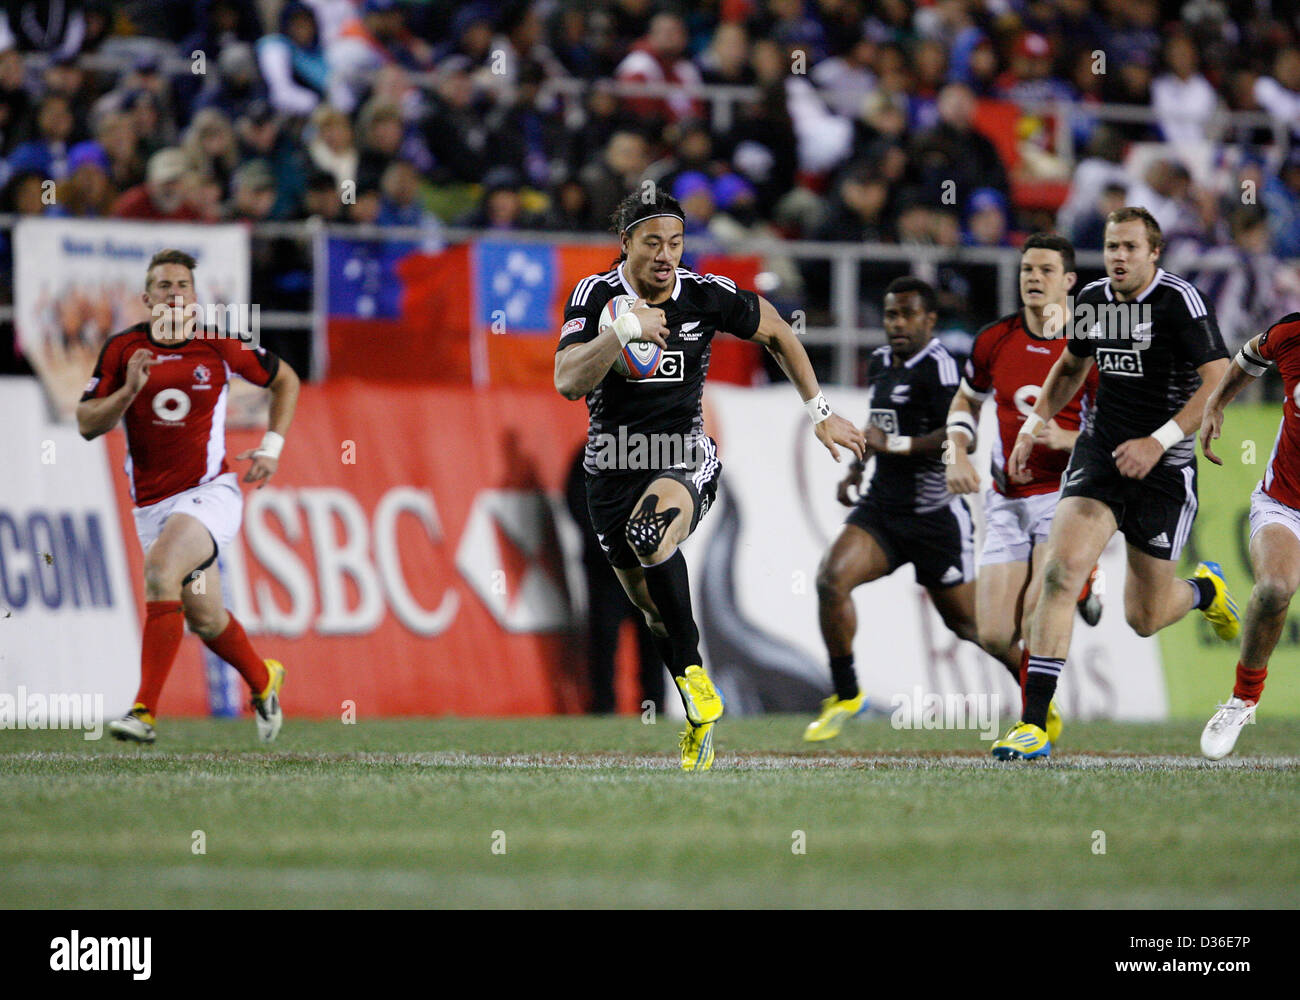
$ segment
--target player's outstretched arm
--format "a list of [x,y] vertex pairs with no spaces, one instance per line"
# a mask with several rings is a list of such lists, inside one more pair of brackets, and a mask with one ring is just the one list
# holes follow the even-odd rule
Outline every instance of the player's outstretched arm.
[[1200,426],[1200,441],[1203,455],[1215,464],[1222,465],[1222,460],[1212,451],[1211,442],[1220,437],[1226,406],[1236,397],[1243,387],[1264,373],[1266,366],[1258,364],[1259,354],[1259,335],[1246,344],[1227,368],[1221,379],[1211,393],[1206,403]]
[[300,380],[289,364],[281,360],[275,377],[267,387],[271,396],[268,429],[260,446],[237,455],[237,460],[253,459],[244,477],[244,482],[257,482],[259,490],[277,470],[279,457],[295,412],[300,390]]
[[118,422],[147,383],[150,370],[156,362],[148,349],[140,348],[133,353],[127,364],[124,384],[111,394],[102,398],[85,400],[79,403],[76,411],[79,433],[88,441],[110,431]]
[[1066,348],[1060,355],[1047,376],[1034,409],[1024,422],[1007,463],[1008,476],[1015,482],[1026,481],[1028,474],[1028,461],[1037,440],[1045,435],[1048,423],[1078,392],[1083,385],[1094,362],[1091,356],[1079,357]]
[[766,348],[795,386],[814,420],[815,434],[838,463],[841,459],[837,445],[848,448],[859,461],[863,458],[865,441],[863,432],[850,422],[832,412],[821,393],[814,371],[806,352],[791,328],[767,299],[758,296],[760,311],[759,327],[752,339]]
[[[576,400],[585,396],[603,380],[627,341],[620,336],[617,326],[609,326],[590,341],[573,344],[559,351],[555,358],[554,383],[559,393],[567,399]],[[634,316],[640,323],[640,334],[626,339],[652,342],[665,349],[668,332],[665,311],[638,300],[626,315]]]

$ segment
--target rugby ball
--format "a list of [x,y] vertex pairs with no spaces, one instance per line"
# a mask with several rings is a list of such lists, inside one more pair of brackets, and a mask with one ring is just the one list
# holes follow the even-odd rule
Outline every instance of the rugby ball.
[[[634,340],[628,342],[613,362],[612,370],[627,380],[647,380],[656,373],[662,356],[662,349],[654,342]],[[602,333],[622,315],[630,310],[637,300],[635,296],[625,294],[613,297],[602,310],[598,329]]]

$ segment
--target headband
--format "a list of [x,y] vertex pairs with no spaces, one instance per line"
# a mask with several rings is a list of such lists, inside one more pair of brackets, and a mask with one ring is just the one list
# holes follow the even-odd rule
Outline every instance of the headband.
[[640,218],[629,224],[624,231],[630,233],[633,227],[641,222],[656,218],[667,217],[678,219],[685,227],[685,221],[683,216],[677,213],[669,212],[665,212]]

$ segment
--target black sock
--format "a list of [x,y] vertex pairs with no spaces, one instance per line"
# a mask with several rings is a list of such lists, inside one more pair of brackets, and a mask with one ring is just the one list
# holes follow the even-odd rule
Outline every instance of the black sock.
[[702,663],[698,649],[699,634],[692,614],[687,564],[679,548],[669,559],[656,565],[643,568],[647,588],[668,633],[669,656],[665,662],[674,677],[683,676],[687,667]]
[[1056,688],[1059,677],[1065,663],[1065,659],[1030,655],[1025,686],[1025,706],[1022,721],[1045,729],[1048,709]]
[[673,654],[672,644],[667,636],[659,636],[651,633],[654,645],[657,652],[665,667],[668,667],[671,673],[671,666]]
[[848,656],[830,657],[830,668],[836,696],[843,702],[858,697],[859,689],[854,668],[854,657],[851,652]]
[[1215,599],[1215,590],[1212,580],[1205,578],[1185,578],[1185,580],[1197,590],[1198,596],[1195,606],[1196,610],[1206,610]]

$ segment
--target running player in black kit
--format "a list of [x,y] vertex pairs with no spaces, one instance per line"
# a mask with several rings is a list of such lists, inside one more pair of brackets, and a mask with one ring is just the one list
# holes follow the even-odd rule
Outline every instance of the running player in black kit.
[[1139,635],[1147,636],[1200,609],[1222,640],[1236,637],[1241,621],[1217,563],[1200,562],[1192,579],[1178,580],[1175,564],[1189,535],[1197,509],[1195,441],[1205,403],[1230,363],[1211,305],[1191,283],[1156,266],[1164,240],[1156,220],[1144,208],[1126,207],[1109,214],[1104,232],[1103,256],[1107,276],[1084,287],[1075,301],[1067,345],[1049,373],[1033,412],[1026,418],[1007,463],[1010,476],[1022,474],[1036,438],[1082,384],[1094,362],[1099,373],[1098,395],[1063,476],[1061,496],[1048,538],[1041,593],[1030,624],[1024,717],[991,750],[998,759],[1046,758],[1053,748],[1045,733],[1046,713],[1069,649],[1075,601],[1084,580],[1117,529],[1126,539],[1128,571],[1124,597],[1126,620]]
[[[875,351],[869,364],[870,410],[865,438],[868,451],[876,454],[876,467],[868,488],[855,503],[852,492],[859,489],[865,462],[858,460],[839,486],[838,501],[854,509],[820,565],[817,581],[820,624],[829,655],[834,694],[823,703],[821,714],[805,729],[804,740],[819,741],[834,738],[847,720],[864,708],[864,697],[857,683],[852,646],[857,624],[851,592],[862,584],[887,576],[906,563],[913,563],[918,584],[926,588],[945,625],[960,638],[978,644],[975,610],[973,523],[966,501],[948,492],[942,455],[947,437],[948,409],[961,378],[957,363],[933,334],[937,316],[937,298],[932,286],[914,276],[892,280],[884,297],[884,325],[889,342]],[[1007,668],[1018,675],[1019,653],[1003,652]]]
[[[685,217],[677,201],[659,190],[651,200],[633,193],[619,205],[614,224],[623,252],[614,269],[582,279],[569,298],[557,350],[554,379],[557,390],[569,400],[586,397],[590,418],[585,467],[589,510],[598,539],[628,596],[644,613],[683,699],[688,724],[680,742],[683,770],[708,771],[714,758],[712,730],[723,709],[722,700],[701,664],[685,559],[678,549],[713,503],[721,467],[715,442],[704,434],[701,402],[713,335],[722,330],[763,345],[772,353],[803,398],[817,437],[839,462],[838,444],[861,457],[865,436],[849,422],[832,413],[820,391],[808,357],[791,328],[765,299],[718,275],[700,275],[678,266],[683,252]],[[652,341],[665,351],[657,371],[651,378],[635,380],[622,377],[610,367],[630,340]],[[601,312],[612,297],[625,294],[638,298],[634,308],[602,331]]]

